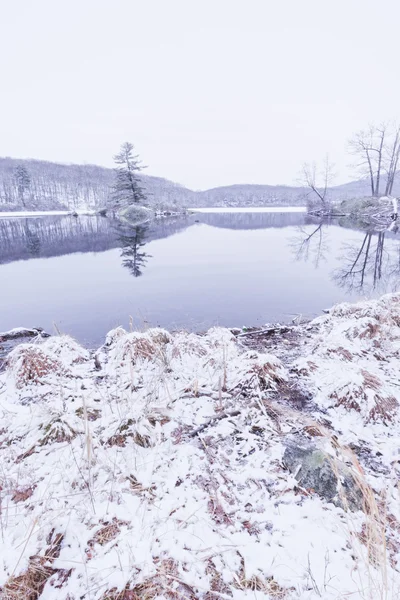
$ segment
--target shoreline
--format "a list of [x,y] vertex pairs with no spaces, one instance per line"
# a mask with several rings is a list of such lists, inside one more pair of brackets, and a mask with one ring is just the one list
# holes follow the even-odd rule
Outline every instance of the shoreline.
[[[60,593],[75,598],[93,589],[93,600],[114,600],[132,595],[158,598],[175,582],[177,593],[190,600],[208,597],[248,600],[248,593],[257,589],[260,597],[312,600],[322,597],[318,588],[310,584],[310,569],[319,587],[326,573],[336,582],[329,599],[348,594],[355,598],[377,598],[377,589],[393,598],[400,588],[398,532],[400,520],[398,448],[400,441],[400,353],[400,293],[375,300],[340,304],[307,324],[236,334],[217,326],[202,335],[152,328],[143,333],[113,329],[97,352],[89,352],[68,336],[52,337],[17,346],[7,357],[4,371],[0,373],[0,393],[3,416],[0,434],[0,458],[7,467],[7,479],[1,482],[8,518],[3,524],[4,563],[0,572],[0,591],[21,598],[35,572],[40,597],[48,597],[55,585],[60,585]],[[104,574],[105,561],[113,570]],[[47,567],[40,568],[45,555]]]

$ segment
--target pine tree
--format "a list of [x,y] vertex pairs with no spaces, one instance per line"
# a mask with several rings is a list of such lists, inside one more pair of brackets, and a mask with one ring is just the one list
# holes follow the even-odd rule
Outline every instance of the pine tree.
[[19,201],[25,206],[25,201],[24,196],[25,192],[29,189],[31,182],[29,174],[26,168],[22,165],[18,165],[15,170],[14,175],[17,187]]
[[119,166],[115,168],[116,177],[113,189],[113,197],[115,206],[128,205],[146,201],[146,196],[140,184],[140,179],[137,174],[143,169],[140,163],[139,157],[134,154],[134,147],[131,143],[127,142],[122,145],[119,153],[114,156],[114,162]]

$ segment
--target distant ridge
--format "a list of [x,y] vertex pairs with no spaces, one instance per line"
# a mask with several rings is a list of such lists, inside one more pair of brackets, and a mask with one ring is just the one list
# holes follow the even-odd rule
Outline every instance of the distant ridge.
[[[62,208],[75,209],[89,208],[99,209],[108,205],[110,198],[110,192],[113,181],[113,169],[88,164],[82,165],[57,163],[33,159],[17,159],[5,157],[0,159],[0,211],[22,208],[14,173],[16,167],[21,164],[28,170],[31,184],[24,194],[25,208],[35,209],[58,209]],[[142,184],[148,195],[149,206],[182,207],[255,206],[280,205],[302,205],[306,203],[307,190],[298,186],[250,184],[236,184],[218,187],[203,191],[194,191],[167,179],[154,176],[142,175]],[[330,188],[331,196],[334,200],[357,198],[369,195],[369,186],[367,180],[358,180]],[[400,184],[396,183],[393,192],[396,196],[400,194]]]

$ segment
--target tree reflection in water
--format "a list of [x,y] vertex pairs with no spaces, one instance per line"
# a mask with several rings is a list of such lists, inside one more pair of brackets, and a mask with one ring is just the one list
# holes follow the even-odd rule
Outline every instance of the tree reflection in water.
[[298,228],[298,234],[291,240],[290,244],[295,254],[297,260],[302,260],[307,263],[311,258],[316,269],[319,267],[321,261],[324,260],[329,249],[327,244],[326,233],[323,221],[314,227],[310,233],[305,228],[301,227]]
[[134,277],[140,277],[143,273],[143,269],[150,257],[152,256],[141,250],[145,244],[145,241],[148,228],[146,225],[139,225],[134,227],[122,224],[118,227],[117,238],[122,250],[121,251],[122,265],[127,268]]
[[[399,288],[400,266],[400,243],[387,245],[387,230],[377,232],[373,231],[366,232],[361,242],[344,244],[342,248],[342,253],[340,257],[341,265],[332,276],[339,286],[349,291],[356,290],[362,290],[366,292],[378,289],[382,291],[394,291]],[[396,234],[396,228],[392,231]]]
[[41,250],[41,241],[39,236],[36,231],[32,231],[29,226],[28,220],[25,220],[24,228],[25,232],[26,244],[27,250],[30,256],[35,257],[40,256]]
[[[365,232],[361,240],[343,243],[338,257],[340,266],[333,271],[331,275],[334,281],[348,292],[355,291],[367,293],[377,290],[381,292],[388,291],[395,291],[400,288],[400,240],[393,238],[393,234],[400,234],[399,226],[395,223],[381,231],[371,230]],[[298,235],[292,239],[291,246],[297,260],[312,261],[315,267],[319,267],[329,250],[327,236],[328,224],[321,222],[310,231],[303,228],[298,229]]]

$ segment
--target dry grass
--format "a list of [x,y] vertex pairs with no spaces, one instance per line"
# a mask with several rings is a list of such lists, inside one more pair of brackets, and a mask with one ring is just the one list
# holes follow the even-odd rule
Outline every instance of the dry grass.
[[266,362],[260,365],[254,365],[251,370],[251,372],[257,375],[260,387],[263,390],[271,388],[272,383],[278,384],[283,382],[286,380],[282,376],[280,367],[268,362]]
[[24,502],[30,498],[33,494],[36,486],[26,486],[28,487],[20,488],[16,489],[13,494],[11,500],[16,503],[23,502]]
[[130,525],[128,522],[119,520],[114,517],[111,522],[104,522],[102,527],[98,530],[91,540],[89,540],[88,545],[91,548],[98,544],[102,546],[108,543],[116,538],[119,534],[121,530],[121,527]]
[[136,334],[135,336],[130,335],[120,341],[119,356],[123,361],[129,358],[134,364],[138,359],[147,360],[153,360],[155,355],[157,354],[157,346],[150,340],[145,337],[140,337]]
[[327,353],[329,354],[327,355],[335,354],[337,355],[344,360],[348,362],[352,362],[354,357],[353,356],[349,350],[344,348],[341,346],[337,347],[328,349]]
[[135,427],[136,423],[133,419],[128,419],[127,421],[119,426],[115,434],[110,437],[106,443],[109,446],[114,446],[125,447],[129,439],[139,446],[144,448],[148,448],[153,447],[154,443],[150,436],[139,433]]
[[[367,581],[360,576],[360,592],[362,600],[389,600],[390,583],[388,577],[388,568],[390,563],[397,564],[397,553],[399,549],[398,535],[400,531],[400,524],[394,516],[387,513],[384,492],[377,495],[368,483],[364,472],[354,452],[348,448],[341,447],[340,450],[348,463],[350,463],[354,474],[354,483],[362,498],[362,503],[365,520],[360,533],[354,534],[354,528],[351,522],[352,513],[347,510],[348,528],[348,536],[351,541],[354,553],[364,567],[368,577]],[[340,477],[338,477],[339,494],[344,507],[348,507],[350,502],[347,491],[342,487]],[[337,468],[337,464],[333,460],[333,469]]]
[[235,587],[241,590],[247,590],[255,592],[259,591],[265,594],[268,594],[271,599],[277,600],[281,600],[285,598],[290,590],[282,587],[275,581],[273,577],[268,577],[266,578],[261,576],[253,575],[249,578],[246,574],[245,561],[240,555],[241,561],[241,566],[238,574],[234,573]]
[[334,391],[329,397],[332,399],[337,407],[342,406],[349,410],[354,410],[357,412],[365,414],[365,409],[371,404],[371,392],[373,405],[365,416],[366,422],[379,420],[385,423],[392,422],[398,410],[399,404],[395,397],[390,394],[385,394],[383,385],[381,381],[377,376],[370,373],[362,368],[361,375],[363,380],[361,385],[352,384],[346,385],[342,389]]
[[77,432],[73,429],[69,423],[60,417],[53,420],[48,424],[44,428],[44,434],[38,442],[38,446],[43,446],[54,443],[61,443],[70,442],[77,436]]
[[198,598],[194,590],[181,579],[177,563],[171,559],[158,560],[157,573],[153,576],[148,578],[143,582],[132,587],[128,584],[124,590],[120,591],[113,589],[106,592],[100,600],[154,600],[161,597],[167,600],[197,600]]
[[60,533],[56,534],[53,530],[46,540],[49,545],[42,556],[30,556],[28,569],[22,575],[10,577],[3,588],[0,591],[0,600],[38,600],[40,597],[47,582],[56,572],[52,567],[53,562],[59,556],[64,536]]
[[38,346],[27,345],[20,346],[10,354],[7,360],[7,367],[11,369],[14,375],[17,389],[21,389],[31,383],[38,384],[42,384],[47,376],[51,375],[62,376],[68,373],[60,361],[51,357]]

